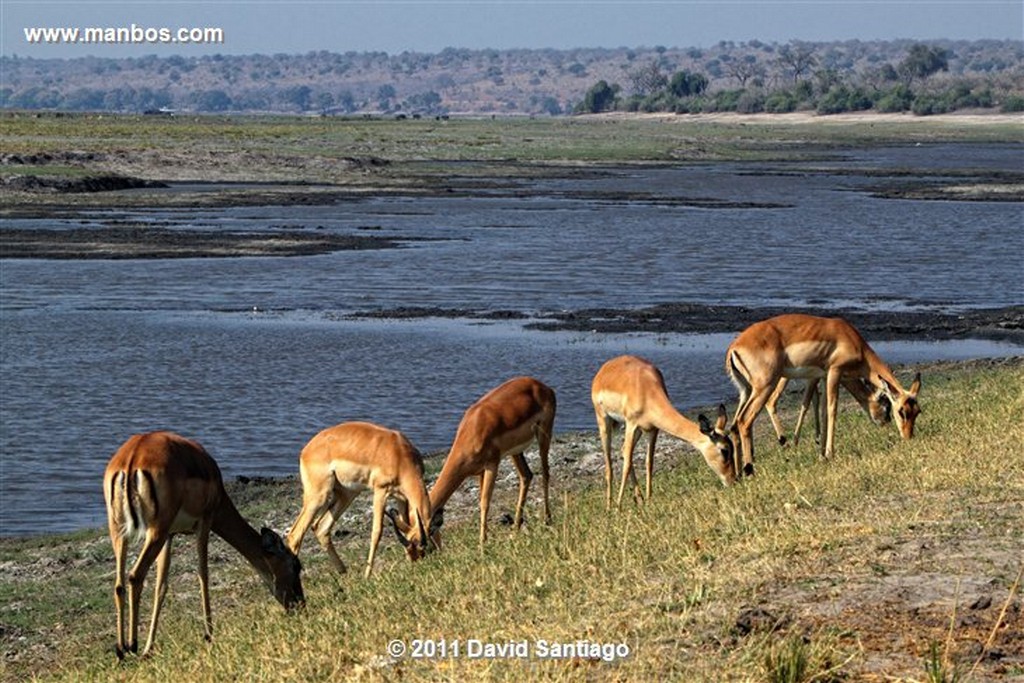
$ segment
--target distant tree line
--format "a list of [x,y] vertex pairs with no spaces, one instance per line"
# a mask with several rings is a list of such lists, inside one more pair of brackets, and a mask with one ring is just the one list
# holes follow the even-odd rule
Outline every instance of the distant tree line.
[[709,93],[709,75],[682,70],[667,76],[655,60],[628,73],[629,94],[624,94],[622,86],[602,80],[591,86],[575,109],[576,113],[596,113],[610,111],[696,113],[716,112],[785,113],[801,110],[827,114],[871,110],[882,112],[912,112],[919,115],[939,114],[967,108],[999,108],[1005,112],[1024,112],[1024,92],[1004,88],[998,95],[989,79],[963,77],[938,84],[930,82],[931,76],[948,70],[949,54],[945,49],[921,44],[912,45],[905,58],[896,65],[887,64],[860,74],[822,67],[811,45],[794,43],[778,49],[773,78],[769,78],[768,68],[751,55],[735,60],[717,60],[708,64],[710,75],[730,78],[740,84],[739,88],[725,88]]
[[208,112],[275,111],[302,113],[353,113],[370,105],[386,112],[404,111],[437,114],[446,112],[438,92],[426,91],[397,100],[393,87],[382,85],[374,102],[358,102],[350,91],[331,92],[304,85],[231,92],[222,88],[200,89],[181,95],[166,89],[155,90],[148,87],[78,88],[66,93],[44,86],[35,86],[18,90],[8,87],[0,88],[0,108],[27,109],[51,109],[73,111],[106,111],[139,112],[166,110],[184,110]]
[[171,110],[206,112],[240,112],[441,114],[451,112],[546,115],[617,110],[642,111],[846,111],[862,109],[927,113],[966,107],[994,107],[1018,111],[1024,95],[1024,40],[938,40],[926,45],[904,40],[767,43],[753,40],[741,43],[725,41],[703,48],[582,48],[567,50],[477,50],[448,48],[437,53],[334,52],[316,51],[305,54],[100,57],[64,59],[0,56],[0,104],[1,108],[137,112]]

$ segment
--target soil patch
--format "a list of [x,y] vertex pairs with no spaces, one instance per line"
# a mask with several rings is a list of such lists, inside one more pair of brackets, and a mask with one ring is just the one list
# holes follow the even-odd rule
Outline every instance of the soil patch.
[[7,229],[0,231],[0,258],[100,259],[178,258],[312,255],[344,250],[396,248],[409,239],[372,236],[342,236],[290,230],[263,232],[219,232],[169,229],[135,226],[119,226],[110,228],[59,230]]
[[[668,303],[637,309],[592,308],[546,314],[541,318],[525,324],[525,328],[546,331],[575,331],[599,333],[645,332],[650,333],[701,333],[734,332],[760,320],[784,313],[798,312],[827,317],[841,316],[873,339],[890,340],[910,339],[937,340],[972,338],[1024,342],[1024,306],[972,310],[960,312],[924,311],[869,312],[849,309],[713,306],[685,303]],[[404,307],[356,314],[355,318],[466,318],[486,320],[526,319],[532,317],[524,312],[424,307]]]

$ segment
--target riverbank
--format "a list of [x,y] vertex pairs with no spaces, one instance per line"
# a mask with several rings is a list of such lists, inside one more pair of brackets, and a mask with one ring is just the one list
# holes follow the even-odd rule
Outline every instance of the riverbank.
[[[927,665],[985,680],[1009,680],[1024,673],[1024,616],[1020,588],[1020,528],[1024,527],[1024,482],[1016,475],[1024,432],[1024,358],[924,365],[924,386],[916,439],[900,442],[892,428],[875,428],[844,398],[835,460],[821,464],[809,436],[798,449],[776,447],[767,419],[758,420],[759,476],[723,490],[698,455],[671,437],[659,439],[653,504],[605,513],[602,457],[594,433],[558,434],[552,449],[553,527],[538,525],[539,479],[533,480],[525,530],[516,535],[504,526],[514,504],[515,476],[507,462],[501,467],[486,552],[476,550],[476,488],[470,481],[446,508],[445,551],[411,567],[390,535],[385,539],[374,577],[366,582],[357,570],[337,578],[311,538],[303,548],[307,609],[291,618],[282,613],[238,556],[219,540],[212,541],[214,643],[202,644],[191,542],[177,542],[168,603],[153,658],[118,666],[113,655],[112,556],[104,530],[0,541],[0,640],[4,650],[3,680],[103,680],[127,674],[139,680],[249,680],[494,678],[499,680],[536,679],[764,678],[797,657],[812,675],[868,681],[923,677]],[[625,642],[631,655],[615,662],[576,656],[568,659],[391,658],[384,646],[395,637],[493,641]],[[248,520],[284,531],[297,514],[301,500],[299,482],[290,479],[231,481],[231,494]],[[358,499],[338,525],[338,550],[354,568],[366,552],[369,498]],[[784,421],[791,426],[797,393],[784,399]]]
[[[561,178],[600,173],[602,167],[636,164],[678,164],[735,161],[787,162],[805,160],[826,161],[846,149],[948,143],[1024,143],[1020,116],[993,114],[928,116],[861,114],[822,116],[806,114],[599,115],[582,117],[426,120],[372,120],[339,118],[214,116],[149,117],[126,115],[53,115],[4,112],[0,143],[6,151],[0,161],[0,216],[43,216],[71,208],[330,203],[372,194],[393,193],[408,195],[486,191],[515,191],[516,182],[533,178]],[[1024,173],[987,173],[983,168],[954,179],[938,170],[902,169],[925,174],[895,187],[897,196],[949,200],[1020,201],[1024,195]],[[129,191],[84,191],[116,187],[143,186]],[[170,190],[153,184],[192,186]]]

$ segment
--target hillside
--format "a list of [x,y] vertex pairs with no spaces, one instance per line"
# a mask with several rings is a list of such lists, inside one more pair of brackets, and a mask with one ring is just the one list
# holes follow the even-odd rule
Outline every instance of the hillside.
[[[767,93],[803,81],[823,94],[838,85],[876,90],[900,82],[896,72],[915,44],[911,41],[852,41],[825,43],[763,43],[757,40],[743,43],[721,42],[708,48],[625,47],[564,50],[474,50],[449,48],[435,54],[404,52],[400,54],[319,51],[301,55],[255,55],[235,56],[44,59],[9,57],[0,59],[0,108],[138,112],[153,110],[358,114],[362,113],[552,115],[570,113],[584,100],[589,89],[603,80],[626,96],[646,97],[677,73],[698,74],[706,80],[708,93],[732,90]],[[981,85],[987,94],[971,101],[977,106],[997,106],[1009,94],[1024,94],[1024,44],[1020,41],[932,41],[928,47],[942,51],[947,67],[929,79],[930,87],[947,88],[956,85],[972,93]]]

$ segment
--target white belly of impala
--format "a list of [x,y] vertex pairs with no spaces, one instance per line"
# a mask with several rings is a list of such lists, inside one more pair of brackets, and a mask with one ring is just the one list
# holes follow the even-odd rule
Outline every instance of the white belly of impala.
[[332,463],[332,469],[337,481],[342,487],[355,491],[362,491],[367,489],[373,472],[373,467],[366,465],[344,461],[337,460]]
[[188,514],[183,510],[179,510],[171,525],[170,533],[194,533],[199,520],[195,517]]
[[822,368],[814,366],[798,366],[796,367],[789,367],[784,370],[782,374],[786,377],[792,379],[819,379],[825,376],[825,372]]

